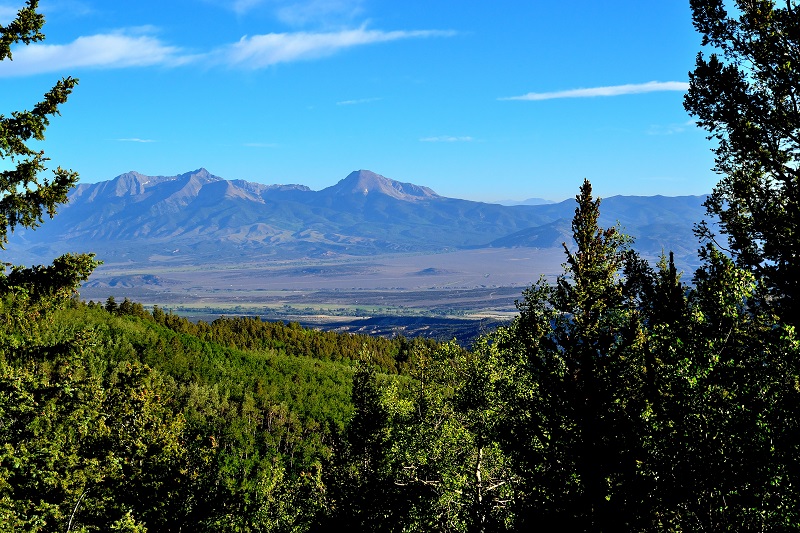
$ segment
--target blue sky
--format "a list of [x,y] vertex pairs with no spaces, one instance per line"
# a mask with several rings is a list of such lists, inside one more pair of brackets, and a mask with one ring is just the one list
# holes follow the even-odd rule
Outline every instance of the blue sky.
[[[317,190],[334,184],[355,169],[368,169],[397,180],[429,186],[441,195],[484,201],[541,197],[557,200],[575,196],[584,177],[591,180],[598,196],[708,193],[716,181],[710,143],[683,110],[682,98],[701,41],[691,24],[688,1],[586,0],[559,2],[533,0],[447,0],[394,2],[367,0],[41,0],[46,19],[44,43],[14,48],[14,60],[0,63],[0,114],[31,107],[59,76],[76,76],[81,82],[49,129],[43,148],[53,164],[75,169],[87,183],[105,180],[132,169],[150,175],[172,175],[203,167],[222,177],[270,183],[301,183]],[[22,4],[21,0],[0,0],[0,22],[7,23]]]

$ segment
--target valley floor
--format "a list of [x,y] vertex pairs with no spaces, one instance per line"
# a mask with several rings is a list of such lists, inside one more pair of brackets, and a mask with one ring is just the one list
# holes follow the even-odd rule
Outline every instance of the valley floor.
[[104,264],[81,289],[81,297],[86,300],[103,301],[112,295],[118,301],[126,297],[149,306],[156,305],[183,314],[251,314],[292,319],[296,317],[364,317],[377,315],[496,318],[505,318],[516,312],[515,303],[522,291],[542,275],[553,280],[564,259],[563,251],[555,249],[505,248],[473,250],[425,255],[390,255],[371,257],[343,257],[243,264],[176,265],[159,258],[148,263]]

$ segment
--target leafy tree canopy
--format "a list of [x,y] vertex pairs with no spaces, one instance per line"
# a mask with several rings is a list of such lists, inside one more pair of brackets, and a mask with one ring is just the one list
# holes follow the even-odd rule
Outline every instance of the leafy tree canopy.
[[780,313],[784,320],[796,321],[800,291],[800,242],[798,225],[800,221],[800,82],[800,13],[793,0],[778,3],[772,0],[691,0],[694,26],[702,34],[702,44],[711,48],[711,54],[698,54],[684,103],[686,109],[716,142],[714,170],[723,176],[706,203],[708,213],[719,217],[722,229],[729,237],[729,245],[739,265],[751,269],[764,281],[769,295],[761,301]]

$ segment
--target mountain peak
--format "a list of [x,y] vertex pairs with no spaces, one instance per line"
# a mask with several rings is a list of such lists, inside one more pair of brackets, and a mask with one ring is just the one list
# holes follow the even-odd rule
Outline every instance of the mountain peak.
[[148,177],[141,174],[135,171],[131,171],[115,177],[112,181],[103,182],[99,188],[95,191],[94,196],[98,194],[105,194],[114,197],[120,197],[140,195],[144,192]]
[[219,181],[223,179],[210,173],[207,169],[202,167],[198,169],[193,171],[187,172],[178,176],[179,180],[180,178],[189,179],[194,178],[203,182],[208,182]]
[[426,200],[440,197],[434,191],[426,187],[395,181],[368,170],[362,169],[351,173],[337,184],[325,190],[339,195],[350,195],[355,194],[367,196],[376,194],[388,196],[399,200],[412,201]]

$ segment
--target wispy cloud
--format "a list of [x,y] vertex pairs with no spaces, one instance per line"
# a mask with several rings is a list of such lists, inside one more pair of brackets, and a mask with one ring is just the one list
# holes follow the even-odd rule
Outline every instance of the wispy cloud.
[[456,34],[452,31],[424,30],[403,31],[405,30],[390,31],[372,30],[362,28],[332,32],[312,32],[274,33],[242,37],[238,42],[216,52],[220,62],[230,65],[254,69],[262,68],[281,63],[319,58],[333,55],[342,50],[359,46],[415,38],[448,37]]
[[158,141],[156,141],[151,139],[131,138],[118,138],[120,139],[115,139],[116,141],[123,142],[148,143],[153,143]]
[[474,141],[474,138],[470,136],[435,136],[431,137],[426,137],[418,139],[422,142],[470,142]]
[[455,31],[427,30],[405,30],[385,31],[362,28],[329,32],[274,33],[242,37],[238,42],[221,46],[205,53],[189,54],[182,48],[170,45],[153,35],[155,27],[143,26],[106,34],[83,36],[68,44],[36,44],[14,47],[13,60],[0,63],[0,77],[26,76],[52,72],[71,72],[78,68],[92,68],[103,69],[156,66],[171,67],[200,63],[209,66],[223,66],[255,70],[269,67],[275,64],[328,57],[348,48],[401,40],[454,36]]
[[182,55],[180,49],[166,44],[154,36],[119,32],[120,33],[100,34],[80,37],[68,44],[33,44],[16,48],[13,52],[13,61],[0,62],[0,77],[22,76],[73,69],[81,67],[92,68],[117,68],[162,65],[172,66],[185,63],[190,60],[189,56]]
[[382,100],[382,98],[378,97],[374,97],[372,98],[365,98],[359,99],[347,100],[336,102],[336,105],[341,106],[357,105],[362,104],[370,103]]
[[652,81],[640,84],[630,84],[589,88],[583,88],[552,92],[536,93],[532,92],[524,95],[499,98],[499,100],[514,100],[537,101],[555,99],[576,98],[604,97],[667,91],[680,91],[685,92],[688,88],[688,83],[675,81],[665,82]]

